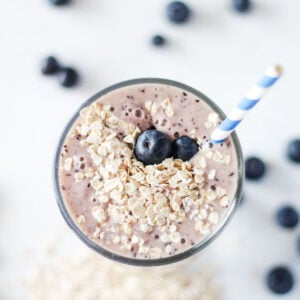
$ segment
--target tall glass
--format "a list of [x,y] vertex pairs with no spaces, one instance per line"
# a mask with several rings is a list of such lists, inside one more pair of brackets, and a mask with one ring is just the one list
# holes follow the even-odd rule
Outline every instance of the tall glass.
[[159,266],[182,261],[183,260],[191,257],[209,245],[221,233],[232,217],[239,205],[242,194],[242,189],[244,178],[243,158],[240,144],[237,136],[235,132],[232,133],[233,146],[236,153],[238,170],[237,179],[237,188],[233,199],[231,199],[231,204],[222,220],[214,229],[211,233],[198,243],[192,246],[187,250],[172,256],[156,259],[140,259],[127,257],[108,251],[88,238],[75,223],[70,214],[64,201],[60,186],[59,177],[59,173],[60,155],[66,138],[73,125],[78,118],[81,110],[100,98],[104,95],[117,89],[128,86],[140,84],[159,84],[170,85],[187,91],[202,99],[207,104],[219,115],[221,119],[225,119],[225,115],[221,109],[211,100],[200,92],[193,88],[184,84],[170,80],[154,78],[142,78],[130,80],[113,85],[99,92],[83,103],[71,119],[67,124],[60,138],[56,151],[54,162],[53,176],[54,180],[54,186],[56,198],[59,208],[65,220],[69,226],[84,243],[98,253],[112,260],[131,265],[140,266]]

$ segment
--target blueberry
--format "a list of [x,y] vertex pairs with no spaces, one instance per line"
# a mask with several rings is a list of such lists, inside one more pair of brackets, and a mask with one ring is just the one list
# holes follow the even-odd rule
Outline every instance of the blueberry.
[[49,0],[51,4],[56,5],[56,6],[69,4],[70,0]]
[[166,41],[164,37],[160,35],[157,35],[153,36],[151,41],[153,45],[157,46],[161,46],[165,44]]
[[134,151],[137,159],[147,165],[155,164],[159,164],[165,159],[172,155],[172,143],[165,134],[157,130],[151,129],[152,130],[147,130],[142,133],[137,139]]
[[183,160],[183,161],[187,161],[191,159],[199,150],[198,147],[199,147],[196,141],[187,136],[182,136],[173,141],[173,154],[174,158],[179,158]]
[[300,235],[299,235],[297,240],[296,243],[297,252],[300,254]]
[[232,0],[232,5],[235,10],[239,12],[245,12],[249,10],[251,6],[251,4],[250,0]]
[[291,141],[288,146],[287,150],[287,154],[289,159],[294,162],[300,163],[300,139],[296,139],[292,141]]
[[277,211],[276,218],[279,225],[285,228],[293,228],[297,226],[299,222],[299,216],[297,211],[291,206],[286,206],[282,207]]
[[190,10],[186,4],[180,1],[172,1],[167,7],[167,16],[170,21],[174,23],[183,23],[187,21],[190,16]]
[[50,56],[46,58],[42,61],[42,63],[41,70],[42,74],[47,75],[51,75],[57,73],[59,69],[60,68],[58,63],[55,57],[51,56]]
[[58,79],[61,85],[65,87],[71,87],[76,85],[78,81],[78,76],[79,78],[77,71],[72,68],[68,67],[64,68],[62,68],[58,73]]
[[270,270],[267,275],[266,280],[267,285],[271,291],[272,291],[276,294],[285,294],[291,291],[292,287],[293,289],[294,281],[293,275],[291,272],[287,267],[283,266],[277,266]]
[[260,158],[256,157],[250,157],[246,159],[245,164],[245,175],[247,179],[256,180],[260,179],[264,174],[266,169],[266,167],[264,163]]

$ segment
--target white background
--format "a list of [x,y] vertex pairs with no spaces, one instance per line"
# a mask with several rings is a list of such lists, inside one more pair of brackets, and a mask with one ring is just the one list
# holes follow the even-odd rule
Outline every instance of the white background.
[[[198,89],[217,102],[226,112],[241,98],[248,87],[259,78],[266,66],[275,63],[283,64],[285,74],[249,117],[239,127],[238,132],[245,155],[256,154],[264,158],[268,165],[268,172],[263,180],[258,183],[247,183],[245,187],[246,201],[225,232],[209,249],[210,261],[220,272],[223,300],[277,299],[264,286],[264,275],[271,266],[282,263],[289,265],[298,277],[294,292],[281,299],[295,300],[300,298],[300,257],[295,250],[295,240],[300,231],[287,232],[277,227],[274,221],[274,210],[283,203],[292,203],[300,209],[300,166],[287,162],[285,155],[286,144],[291,138],[300,137],[299,111],[300,49],[299,19],[300,2],[296,0],[255,0],[251,13],[243,15],[233,13],[229,4],[231,0],[189,1],[193,14],[191,21],[181,26],[170,24],[165,17],[165,7],[168,1],[160,0],[145,1],[137,0],[73,0],[73,5],[66,7],[53,7],[45,0],[0,0],[0,238],[0,300],[23,299],[22,279],[27,277],[47,243],[51,242],[66,226],[57,208],[52,190],[52,159],[57,141],[64,125],[81,103],[97,91],[113,83],[136,77],[162,77],[181,81]],[[60,87],[55,78],[47,78],[40,75],[40,60],[50,54],[55,54],[63,63],[77,67],[82,77],[81,86],[67,90]],[[149,44],[150,35],[161,32],[168,40],[168,46],[158,49]],[[81,247],[81,243],[67,229],[67,235],[73,248]]]

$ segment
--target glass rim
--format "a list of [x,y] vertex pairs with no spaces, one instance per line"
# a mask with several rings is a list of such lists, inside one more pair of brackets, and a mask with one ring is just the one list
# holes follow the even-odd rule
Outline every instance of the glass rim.
[[215,238],[219,236],[222,231],[232,218],[239,205],[241,198],[244,179],[244,168],[243,157],[240,143],[236,133],[232,131],[231,135],[237,157],[238,174],[237,187],[234,197],[228,209],[221,222],[215,227],[213,231],[198,243],[197,243],[190,248],[178,254],[157,259],[140,259],[123,256],[112,252],[102,247],[84,235],[84,234],[72,218],[64,202],[60,187],[59,176],[59,167],[61,150],[68,134],[73,125],[78,118],[81,110],[100,98],[102,96],[117,89],[131,85],[146,84],[155,84],[170,85],[182,89],[199,97],[221,116],[222,121],[225,117],[224,112],[211,100],[208,97],[197,90],[185,84],[173,80],[157,78],[139,78],[120,82],[112,85],[98,92],[83,103],[68,122],[63,131],[60,137],[59,142],[55,151],[54,162],[53,175],[54,191],[57,203],[65,221],[75,234],[89,247],[105,257],[121,263],[137,266],[160,266],[178,262],[190,257],[207,247]]

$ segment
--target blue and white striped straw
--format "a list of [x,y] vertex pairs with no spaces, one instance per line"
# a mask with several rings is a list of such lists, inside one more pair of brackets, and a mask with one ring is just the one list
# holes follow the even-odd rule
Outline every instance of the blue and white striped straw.
[[252,86],[240,103],[230,112],[225,120],[212,132],[211,137],[211,142],[216,144],[224,142],[224,141],[245,117],[250,111],[260,100],[264,96],[267,91],[277,80],[281,76],[282,72],[282,66],[276,65],[268,68],[261,79],[256,85]]

